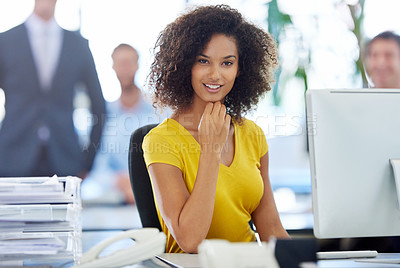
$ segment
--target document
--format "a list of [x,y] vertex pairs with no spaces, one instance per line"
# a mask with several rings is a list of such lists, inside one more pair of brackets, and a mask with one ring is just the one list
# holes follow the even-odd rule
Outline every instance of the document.
[[2,235],[0,239],[0,255],[21,254],[57,254],[58,250],[62,250],[65,248],[65,244],[62,240],[55,236],[51,233],[7,233],[9,234]]

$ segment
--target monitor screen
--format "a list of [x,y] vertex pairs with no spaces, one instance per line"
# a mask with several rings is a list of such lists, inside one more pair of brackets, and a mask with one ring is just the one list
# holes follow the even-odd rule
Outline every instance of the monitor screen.
[[400,160],[400,89],[348,89],[344,90],[308,90],[306,94],[308,138],[309,144],[311,166],[313,211],[314,217],[314,233],[317,238],[324,238],[391,236],[400,235],[400,210],[399,201],[393,168],[389,160],[394,159]]

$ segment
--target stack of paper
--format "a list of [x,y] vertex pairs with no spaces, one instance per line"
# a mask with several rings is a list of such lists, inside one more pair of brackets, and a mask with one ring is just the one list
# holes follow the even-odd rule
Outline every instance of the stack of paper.
[[0,260],[5,261],[15,260],[54,259],[69,259],[77,261],[82,254],[81,239],[82,230],[81,221],[81,208],[80,187],[81,179],[74,177],[55,177],[0,178]]
[[68,203],[81,204],[80,191],[80,185],[81,179],[74,177],[58,177],[55,176],[51,177],[34,177],[12,178],[0,178],[0,204],[30,204],[49,203],[53,204],[60,203]]

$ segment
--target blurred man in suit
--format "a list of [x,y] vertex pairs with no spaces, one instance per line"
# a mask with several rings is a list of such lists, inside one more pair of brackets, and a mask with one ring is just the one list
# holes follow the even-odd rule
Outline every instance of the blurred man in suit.
[[374,37],[367,45],[365,59],[365,65],[367,73],[371,79],[374,87],[379,88],[400,88],[400,36],[390,31],[385,31]]
[[[91,168],[100,139],[102,131],[105,111],[105,104],[94,63],[87,41],[77,33],[64,30],[55,22],[54,15],[56,0],[35,0],[34,11],[24,23],[0,35],[0,87],[4,90],[6,99],[5,106],[6,113],[0,131],[0,176],[29,176],[76,175],[83,177]],[[73,123],[73,102],[76,85],[84,85],[91,102],[91,112],[93,116],[93,126],[90,133],[90,143],[84,147],[81,146]]]

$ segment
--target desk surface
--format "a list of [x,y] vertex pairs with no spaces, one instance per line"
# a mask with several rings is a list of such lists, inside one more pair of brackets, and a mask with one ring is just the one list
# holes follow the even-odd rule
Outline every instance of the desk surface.
[[[319,261],[316,267],[325,268],[350,267],[395,267],[399,268],[400,264],[374,263],[367,263],[361,262],[351,259],[345,260],[327,260]],[[84,231],[82,242],[83,252],[85,252],[99,242],[105,239],[114,236],[122,231]],[[164,254],[161,256],[174,263],[186,268],[197,268],[201,267],[197,254]],[[148,267],[150,268],[171,267],[156,258],[151,259],[128,267],[133,268],[144,268]],[[133,244],[132,241],[125,240],[106,249],[105,255],[112,253],[116,250],[125,248]],[[400,253],[380,253],[376,259],[376,260],[383,259],[400,259]]]
[[[348,259],[350,260],[329,260],[319,261],[316,266],[311,266],[314,267],[326,268],[349,267],[373,267],[377,268],[382,267],[395,267],[399,268],[400,264],[374,263],[366,263]],[[103,240],[119,234],[122,231],[84,231],[82,235],[82,248],[84,253]],[[200,261],[198,255],[194,254],[163,254],[162,256],[175,264],[180,265],[175,267],[196,268],[200,268]],[[138,264],[134,264],[126,267],[137,268],[162,268],[171,267],[155,257],[154,258],[144,261]],[[102,257],[111,254],[116,251],[126,248],[133,245],[133,241],[129,239],[125,239],[108,247],[99,255]],[[400,253],[384,253],[378,255],[377,260],[382,259],[400,259]],[[51,263],[45,262],[33,263],[35,265],[52,265]],[[70,267],[73,265],[71,261],[67,263],[64,263],[62,267]],[[54,266],[45,266],[49,268]],[[59,267],[57,265],[53,267]]]
[[[117,234],[122,230],[137,229],[142,227],[139,215],[136,206],[128,205],[122,206],[108,205],[98,206],[92,204],[88,205],[83,204],[82,214],[82,227],[83,231],[82,238],[82,249],[84,253],[101,241]],[[284,227],[290,231],[312,230],[312,214],[303,212],[289,211],[281,212],[281,219]],[[132,266],[136,268],[149,267],[171,267],[155,258]],[[184,267],[198,267],[199,262],[196,255],[181,255],[174,257],[177,261],[181,261],[186,265],[188,262],[188,258],[190,258],[189,262],[196,266],[185,265]],[[132,241],[125,240],[106,249],[102,255],[106,255],[120,249],[122,249],[133,244]]]
[[[330,260],[318,261],[317,266],[313,267],[325,268],[354,267],[368,267],[373,268],[388,267],[395,267],[399,268],[400,264],[396,264],[380,263],[377,262],[373,263],[366,263],[359,260]],[[198,260],[198,255],[192,254],[164,254],[161,256],[169,260],[180,267],[191,268],[201,268],[199,258]],[[377,255],[379,256],[374,260],[400,259],[400,253],[385,253]],[[172,267],[170,266],[161,266],[157,259],[153,258],[154,259],[142,263],[137,266],[132,267],[153,267]]]

